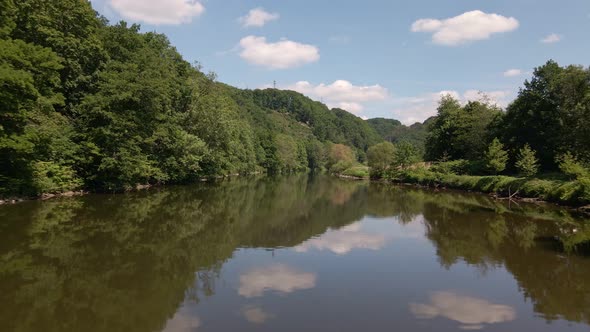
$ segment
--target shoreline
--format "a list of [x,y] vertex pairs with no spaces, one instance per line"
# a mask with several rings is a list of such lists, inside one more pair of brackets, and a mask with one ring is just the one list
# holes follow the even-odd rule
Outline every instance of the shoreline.
[[501,192],[488,192],[481,190],[472,190],[442,185],[433,185],[400,181],[386,180],[371,180],[369,181],[374,182],[419,188],[427,189],[435,191],[439,190],[448,191],[454,191],[466,193],[476,193],[485,195],[496,200],[528,203],[533,204],[546,204],[564,208],[590,216],[590,205],[577,206],[561,202],[547,200],[537,197],[528,197],[518,196],[518,190],[514,193],[510,195],[502,195]]
[[56,198],[73,197],[84,196],[90,194],[106,194],[104,193],[118,194],[148,190],[155,187],[164,187],[172,185],[187,185],[226,179],[241,176],[253,176],[263,174],[260,172],[253,172],[255,173],[243,174],[237,174],[239,173],[225,175],[206,177],[202,177],[194,181],[181,184],[166,183],[158,184],[138,184],[134,187],[129,189],[113,191],[73,190],[60,193],[43,193],[37,196],[25,197],[12,196],[12,197],[0,198],[0,206],[16,204],[29,201],[44,201]]
[[577,206],[563,202],[552,201],[543,199],[539,197],[518,196],[519,190],[508,195],[502,195],[502,191],[487,192],[483,190],[458,188],[442,184],[422,183],[414,183],[401,180],[372,179],[367,177],[358,177],[340,174],[332,174],[335,176],[342,179],[355,181],[366,180],[372,183],[378,183],[392,185],[403,186],[426,189],[434,191],[442,190],[445,191],[453,191],[467,193],[478,193],[500,201],[519,202],[534,204],[547,204],[565,208],[586,215],[590,215],[590,205]]

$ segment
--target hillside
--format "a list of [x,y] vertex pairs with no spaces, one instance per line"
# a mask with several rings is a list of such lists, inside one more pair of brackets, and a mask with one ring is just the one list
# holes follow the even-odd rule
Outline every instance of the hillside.
[[142,33],[139,26],[122,22],[112,25],[94,11],[89,2],[76,0],[31,0],[26,2],[4,1],[0,8],[0,61],[2,90],[0,94],[0,156],[0,196],[31,196],[82,189],[94,191],[115,191],[131,189],[139,185],[189,182],[208,177],[259,172],[289,172],[325,168],[330,161],[329,152],[336,145],[336,152],[349,150],[358,161],[364,161],[367,148],[381,140],[380,136],[363,120],[343,110],[333,109],[293,91],[267,90],[242,90],[217,82],[214,74],[205,75],[200,68],[185,61],[164,35],[152,32]]
[[367,122],[379,135],[382,140],[388,141],[393,143],[406,142],[410,143],[416,147],[419,152],[423,153],[428,131],[428,125],[432,122],[433,118],[429,118],[423,123],[418,122],[408,126],[404,125],[397,120],[382,118],[375,118],[367,120]]

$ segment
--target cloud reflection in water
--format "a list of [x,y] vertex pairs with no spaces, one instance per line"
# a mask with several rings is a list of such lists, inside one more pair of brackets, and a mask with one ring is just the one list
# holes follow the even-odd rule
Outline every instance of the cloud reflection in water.
[[275,316],[265,311],[261,308],[257,306],[252,305],[248,305],[243,308],[241,312],[245,319],[252,323],[261,324],[274,317]]
[[240,284],[238,292],[241,295],[248,298],[262,296],[265,291],[276,291],[282,293],[290,293],[297,290],[315,288],[316,276],[314,273],[302,272],[296,270],[288,266],[281,264],[268,267],[252,270],[240,276]]
[[295,251],[300,252],[306,252],[311,249],[324,250],[328,250],[336,254],[341,255],[347,254],[354,249],[361,249],[380,250],[386,243],[386,237],[381,234],[373,234],[362,231],[360,222],[337,230],[331,230],[319,237],[310,239],[295,248]]
[[506,305],[494,304],[482,299],[466,296],[459,295],[449,291],[436,292],[430,297],[431,304],[410,304],[410,310],[418,319],[432,319],[441,316],[458,322],[462,324],[460,328],[466,330],[478,330],[483,328],[486,324],[490,324],[506,322],[514,320],[516,316],[515,310],[511,307]]

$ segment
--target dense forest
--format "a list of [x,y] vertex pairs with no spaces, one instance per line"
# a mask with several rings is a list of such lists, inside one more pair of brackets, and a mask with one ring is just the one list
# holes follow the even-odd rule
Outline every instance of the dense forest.
[[381,141],[380,136],[363,120],[343,110],[330,109],[295,92],[274,90],[240,90],[218,82],[214,73],[204,74],[199,65],[186,62],[164,35],[152,32],[142,33],[139,26],[120,22],[113,25],[95,12],[87,0],[2,0],[0,4],[0,105],[0,196],[33,196],[79,189],[98,191],[114,191],[130,189],[139,185],[188,182],[207,177],[263,172],[288,172],[337,166],[343,169],[364,161],[367,148]]

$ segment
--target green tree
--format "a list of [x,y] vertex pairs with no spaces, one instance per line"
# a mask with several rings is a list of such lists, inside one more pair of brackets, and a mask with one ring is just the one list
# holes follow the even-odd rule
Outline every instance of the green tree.
[[498,138],[494,138],[494,139],[488,148],[485,155],[485,159],[488,169],[495,174],[499,173],[505,170],[508,159],[508,153],[504,149],[504,145],[500,142]]
[[517,159],[515,166],[524,176],[531,177],[538,173],[539,166],[535,151],[526,143],[525,146],[519,151]]
[[394,145],[389,142],[383,142],[373,146],[369,148],[367,152],[368,164],[370,168],[370,173],[371,177],[376,178],[382,178],[386,176],[388,171],[392,166],[394,162],[395,158],[395,154],[396,150]]
[[419,157],[415,147],[411,143],[403,141],[395,145],[394,160],[394,165],[400,167],[404,169],[414,164],[419,161]]
[[487,143],[491,140],[494,125],[502,114],[501,110],[484,96],[480,101],[471,101],[463,106],[449,94],[441,98],[438,109],[438,114],[432,121],[429,126],[429,131],[426,143],[426,158],[431,161],[438,160],[447,155],[451,160],[462,159],[469,159],[474,160],[482,158],[487,147]]
[[590,162],[590,69],[577,66],[560,67],[555,61],[550,60],[545,64],[535,69],[532,78],[525,82],[516,99],[507,109],[506,115],[499,125],[498,132],[503,134],[504,140],[510,150],[514,150],[526,143],[539,153],[540,166],[544,169],[556,169],[556,157],[568,151],[575,151],[581,159]]

